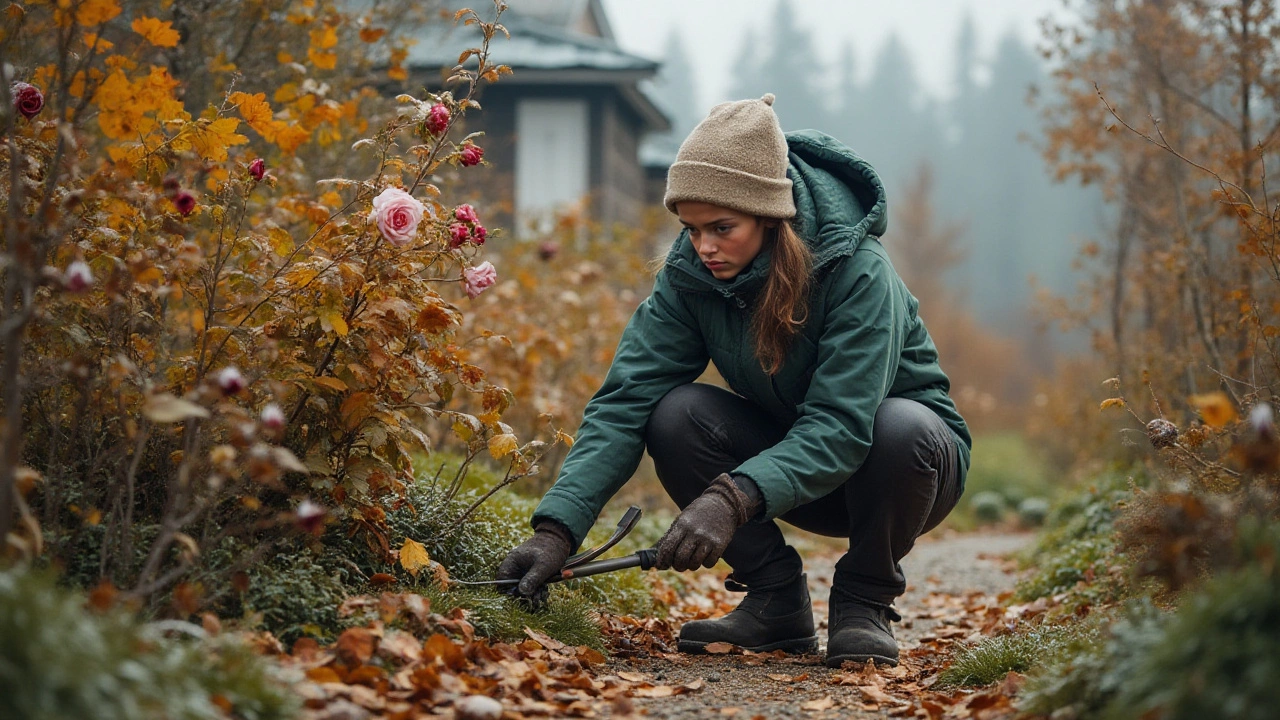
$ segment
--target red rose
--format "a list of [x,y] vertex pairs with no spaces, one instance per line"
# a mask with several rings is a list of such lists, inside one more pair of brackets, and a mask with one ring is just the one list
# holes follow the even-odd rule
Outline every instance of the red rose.
[[186,191],[180,191],[173,197],[172,201],[175,207],[181,215],[186,216],[193,212],[196,206],[196,200],[192,194]]
[[468,143],[461,149],[460,156],[461,163],[465,166],[473,166],[480,163],[484,152],[482,148],[476,145]]
[[456,207],[454,214],[459,221],[475,224],[479,222],[477,213],[472,205],[468,204],[463,204]]
[[266,171],[265,162],[261,157],[252,161],[249,166],[248,171],[251,177],[256,181],[262,181]]
[[24,82],[16,82],[11,85],[11,92],[15,109],[27,119],[29,120],[41,112],[44,104],[44,98],[42,92],[36,87]]
[[246,382],[243,376],[235,366],[226,366],[216,375],[216,382],[219,388],[224,394],[229,396],[237,394],[245,388]]
[[449,109],[442,104],[436,104],[429,109],[425,123],[428,130],[432,133],[438,135],[447,130],[451,115]]
[[483,225],[476,224],[473,230],[473,240],[478,245],[483,245],[487,235],[487,230]]
[[82,260],[76,260],[67,267],[63,279],[64,286],[70,291],[78,293],[86,290],[92,286],[94,279],[90,267]]
[[467,226],[462,223],[454,223],[449,226],[450,232],[450,249],[456,249],[462,246],[470,237],[470,232]]

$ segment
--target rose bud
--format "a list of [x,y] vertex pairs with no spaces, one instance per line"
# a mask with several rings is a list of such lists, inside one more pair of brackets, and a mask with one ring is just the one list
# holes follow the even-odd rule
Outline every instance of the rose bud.
[[372,209],[369,218],[376,223],[382,236],[390,243],[397,246],[407,245],[414,239],[420,222],[426,210],[426,206],[403,189],[392,187],[388,187],[372,200]]
[[64,273],[63,280],[64,287],[69,291],[78,293],[86,290],[93,285],[93,277],[91,269],[85,261],[81,260],[76,260],[69,265]]
[[449,110],[444,104],[436,104],[429,109],[425,123],[427,129],[432,133],[438,135],[447,130],[451,115]]
[[497,278],[496,269],[488,260],[473,268],[465,268],[463,272],[463,279],[464,291],[470,299],[474,299],[486,289],[494,284]]
[[450,234],[450,240],[449,245],[451,249],[456,249],[460,247],[469,240],[471,234],[469,228],[462,222],[453,223],[449,226]]
[[260,421],[265,429],[277,432],[283,429],[286,423],[286,418],[282,409],[278,404],[273,402],[266,405],[262,410],[260,416]]
[[454,212],[455,216],[459,221],[473,223],[478,223],[478,216],[473,206],[467,204],[463,204],[456,207]]
[[194,210],[196,206],[196,200],[192,194],[186,191],[180,191],[173,197],[172,201],[175,207],[181,215],[186,216],[190,215]]
[[1168,420],[1160,419],[1153,419],[1147,424],[1146,429],[1149,440],[1153,446],[1159,449],[1172,447],[1177,443],[1179,432],[1177,426]]
[[216,377],[216,382],[221,391],[228,396],[234,395],[242,391],[246,386],[246,381],[238,369],[234,366],[227,366],[220,371]]
[[468,143],[460,150],[460,160],[462,165],[467,166],[474,166],[480,163],[484,152],[482,148],[474,144]]
[[487,230],[483,225],[475,224],[473,232],[473,241],[478,245],[483,245],[487,236]]
[[38,88],[25,82],[16,82],[11,85],[11,93],[14,106],[17,111],[29,120],[41,112],[44,105],[44,96]]
[[256,181],[262,181],[266,171],[265,161],[261,158],[257,158],[251,162],[248,168],[248,171],[251,177]]
[[538,255],[541,260],[546,261],[552,260],[558,253],[560,249],[559,244],[553,241],[543,241],[538,246]]
[[318,536],[323,529],[326,513],[324,508],[308,499],[304,499],[297,507],[295,513],[297,525],[306,532]]

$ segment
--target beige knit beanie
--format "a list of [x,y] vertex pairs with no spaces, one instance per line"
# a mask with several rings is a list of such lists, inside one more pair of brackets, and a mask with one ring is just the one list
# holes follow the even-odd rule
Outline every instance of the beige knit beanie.
[[792,196],[792,182],[786,177],[788,148],[777,117],[772,107],[775,95],[767,94],[759,99],[728,102],[717,105],[683,142],[669,171],[664,203],[670,212],[677,213],[676,204],[682,201],[700,201],[750,214],[772,218],[793,218],[796,212]]

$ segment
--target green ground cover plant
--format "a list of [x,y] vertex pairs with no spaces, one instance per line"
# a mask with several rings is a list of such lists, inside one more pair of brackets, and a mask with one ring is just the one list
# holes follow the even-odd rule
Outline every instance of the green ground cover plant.
[[[208,638],[199,626],[173,621],[143,624],[121,608],[99,612],[86,609],[86,599],[81,593],[57,586],[51,573],[16,567],[0,572],[0,692],[0,717],[31,720],[167,718],[171,720],[224,720],[228,715],[245,720],[277,720],[294,716],[298,700],[283,688],[277,669],[233,636]],[[162,630],[176,627],[177,633]]]

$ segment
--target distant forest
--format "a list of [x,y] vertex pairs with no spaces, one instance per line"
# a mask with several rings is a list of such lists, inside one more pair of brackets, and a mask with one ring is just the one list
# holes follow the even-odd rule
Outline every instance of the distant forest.
[[[943,102],[926,96],[917,79],[909,53],[895,36],[879,49],[867,79],[860,82],[852,46],[846,46],[835,64],[816,56],[809,31],[796,20],[790,1],[780,0],[767,24],[767,35],[744,37],[727,100],[772,94],[784,130],[815,128],[840,139],[873,164],[887,185],[891,220],[886,246],[912,242],[892,220],[926,202],[941,224],[959,230],[955,241],[960,257],[944,277],[948,292],[967,305],[976,322],[1019,342],[1031,357],[1048,357],[1047,339],[1036,335],[1032,315],[1037,286],[1057,294],[1071,294],[1079,279],[1071,265],[1082,244],[1106,227],[1102,197],[1097,188],[1082,188],[1074,181],[1056,183],[1040,156],[1040,108],[1051,104],[1052,81],[1039,55],[1013,34],[1002,37],[990,58],[979,56],[976,25],[968,18],[958,27],[954,46],[954,97]],[[654,150],[671,152],[702,117],[694,101],[696,76],[679,33],[673,33],[667,44],[662,72],[652,87],[653,95],[673,119],[671,135],[655,139]],[[919,197],[921,172],[932,173],[931,197]]]

